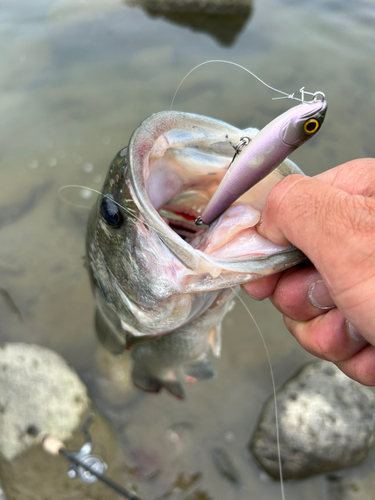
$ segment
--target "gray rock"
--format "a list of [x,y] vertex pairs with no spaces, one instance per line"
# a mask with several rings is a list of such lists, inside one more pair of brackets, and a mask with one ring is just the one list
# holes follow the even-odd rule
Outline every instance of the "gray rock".
[[207,33],[217,40],[221,44],[225,46],[231,46],[244,28],[250,17],[252,12],[252,0],[125,0],[129,5],[141,7],[151,17],[160,17],[177,25],[185,26],[195,31]]
[[[331,472],[358,465],[366,458],[375,440],[375,396],[374,391],[348,378],[334,365],[325,361],[308,364],[277,393],[281,454],[283,476],[286,480],[303,478],[316,474]],[[272,396],[266,403],[257,429],[249,445],[251,451],[258,462],[272,477],[279,478],[274,402]]]
[[218,14],[222,15],[227,14],[246,14],[252,6],[252,0],[128,0],[128,4],[141,6],[147,9],[162,12],[193,12],[197,13],[204,12],[211,14]]
[[35,345],[17,343],[3,344],[0,348],[0,453],[5,459],[10,460],[28,448],[36,440],[27,434],[27,429],[32,426],[47,432],[61,440],[69,438],[75,428],[79,425],[82,414],[88,409],[89,401],[86,388],[79,378],[60,356],[48,349]]

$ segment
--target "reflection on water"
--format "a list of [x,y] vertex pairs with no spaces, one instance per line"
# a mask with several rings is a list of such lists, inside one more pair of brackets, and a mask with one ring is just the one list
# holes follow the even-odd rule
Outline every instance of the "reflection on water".
[[[356,157],[375,156],[373,133],[375,67],[373,63],[375,33],[369,21],[374,17],[375,4],[369,1],[355,2],[322,1],[318,3],[269,0],[255,3],[252,17],[231,47],[220,47],[210,35],[181,28],[160,18],[149,18],[142,10],[128,7],[118,0],[3,0],[0,15],[1,42],[0,103],[1,213],[14,213],[1,228],[0,267],[1,288],[0,303],[1,341],[35,342],[61,353],[86,381],[100,411],[109,419],[128,463],[137,465],[139,473],[134,480],[145,499],[163,498],[180,479],[199,477],[180,498],[199,498],[199,492],[213,499],[280,499],[279,485],[264,478],[245,450],[262,406],[272,390],[265,352],[250,319],[239,303],[224,322],[222,358],[213,363],[218,379],[190,386],[184,404],[165,394],[153,396],[138,392],[129,381],[129,359],[108,359],[98,346],[93,329],[94,303],[83,259],[87,211],[64,204],[56,194],[64,184],[77,184],[100,189],[112,156],[123,147],[140,121],[153,112],[168,109],[177,84],[192,67],[207,59],[231,59],[246,66],[271,85],[286,92],[298,91],[304,84],[309,91],[324,90],[330,106],[322,132],[291,156],[309,176]],[[253,126],[260,128],[291,105],[286,101],[271,101],[272,93],[236,68],[214,65],[199,69],[184,82],[173,108],[209,115],[242,128]],[[310,357],[298,346],[286,331],[279,314],[268,304],[247,300],[266,338],[279,386]],[[286,497],[291,500],[323,498],[328,488],[323,476],[286,485]],[[235,488],[216,472],[209,451],[221,447],[233,460],[243,481],[242,489]],[[349,484],[372,473],[371,459],[359,468],[347,473]],[[87,193],[78,191],[77,198],[85,203]]]

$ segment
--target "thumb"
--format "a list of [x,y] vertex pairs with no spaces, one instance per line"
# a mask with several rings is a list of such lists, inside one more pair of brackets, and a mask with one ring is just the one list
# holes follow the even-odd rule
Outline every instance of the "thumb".
[[258,231],[263,236],[280,245],[291,243],[304,252],[321,274],[327,285],[333,298],[347,287],[355,286],[369,276],[368,270],[372,276],[375,265],[375,199],[357,194],[352,195],[323,180],[300,175],[292,175],[285,178],[272,189],[267,198]]

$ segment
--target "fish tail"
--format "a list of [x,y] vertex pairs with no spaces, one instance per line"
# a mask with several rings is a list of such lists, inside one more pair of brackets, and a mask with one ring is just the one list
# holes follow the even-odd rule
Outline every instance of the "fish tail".
[[203,380],[209,380],[216,377],[217,375],[215,370],[207,359],[204,357],[198,361],[190,364],[183,367],[183,370],[188,380],[192,381]]

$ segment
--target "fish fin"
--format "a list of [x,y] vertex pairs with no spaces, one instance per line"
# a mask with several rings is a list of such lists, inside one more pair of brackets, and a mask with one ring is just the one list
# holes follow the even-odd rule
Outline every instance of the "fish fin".
[[180,399],[185,399],[185,392],[181,383],[175,378],[170,380],[160,379],[151,375],[141,366],[136,363],[133,368],[132,375],[132,380],[134,385],[138,388],[144,391],[149,392],[153,392],[157,393],[163,388],[164,388],[173,395]]
[[144,335],[146,336],[136,336],[129,333],[127,333],[126,336],[126,348],[127,350],[131,350],[131,348],[140,344],[146,341],[153,340],[155,337]]
[[162,386],[173,395],[178,398],[181,399],[185,399],[185,391],[181,383],[176,379],[172,380],[165,380],[161,381]]
[[217,325],[219,326],[214,327],[211,331],[209,335],[208,344],[211,348],[212,352],[213,353],[215,357],[220,357],[221,353],[221,347],[222,343],[221,338],[221,324]]
[[208,380],[216,377],[217,376],[216,372],[210,363],[206,358],[204,358],[196,362],[183,367],[185,374],[190,381],[199,380]]
[[118,354],[122,353],[126,346],[125,338],[121,336],[115,331],[113,327],[106,318],[101,311],[97,308],[95,312],[95,327],[98,339],[103,346],[113,354]]

